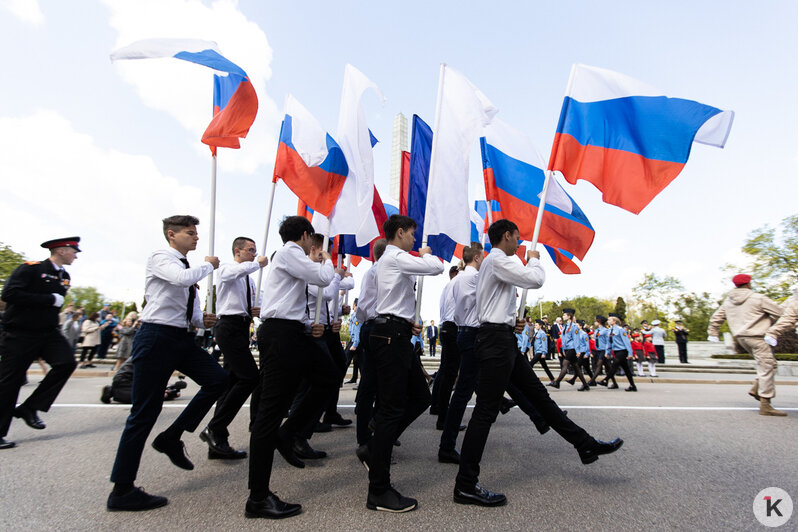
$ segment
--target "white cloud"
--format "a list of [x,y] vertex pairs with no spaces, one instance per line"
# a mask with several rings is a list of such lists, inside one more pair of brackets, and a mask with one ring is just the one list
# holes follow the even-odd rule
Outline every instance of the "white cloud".
[[45,20],[37,0],[1,0],[0,5],[9,11],[15,16],[22,21],[31,24],[35,26],[39,26],[43,24]]
[[[207,6],[198,0],[103,0],[111,13],[109,25],[118,32],[115,49],[145,38],[195,38],[215,41],[223,55],[243,68],[250,77],[259,99],[258,115],[240,150],[220,150],[220,168],[254,174],[259,165],[273,163],[281,115],[275,102],[266,92],[266,82],[271,76],[272,51],[265,34],[256,23],[250,21],[239,9],[236,0],[218,0]],[[145,105],[169,113],[195,137],[198,151],[207,156],[208,148],[199,141],[212,116],[212,72],[205,67],[174,59],[151,59],[153,60],[120,61],[115,66],[124,80],[134,86]]]
[[209,212],[209,205],[200,188],[182,185],[175,179],[160,172],[151,158],[98,147],[92,137],[75,130],[66,118],[52,110],[38,110],[33,115],[22,117],[0,117],[0,158],[3,162],[3,175],[10,177],[0,180],[0,224],[3,228],[2,240],[34,260],[47,256],[38,244],[51,238],[79,235],[83,252],[70,270],[75,285],[95,286],[108,297],[140,300],[143,289],[144,263],[150,252],[166,246],[161,233],[160,219],[171,214]]

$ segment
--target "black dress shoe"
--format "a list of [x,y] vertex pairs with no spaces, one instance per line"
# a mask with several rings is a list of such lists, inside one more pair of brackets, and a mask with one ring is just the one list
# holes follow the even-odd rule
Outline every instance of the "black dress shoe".
[[355,379],[351,379],[343,382],[346,384],[353,384],[357,383],[357,380]]
[[471,490],[461,490],[455,487],[453,498],[454,502],[460,504],[467,504],[483,506],[501,506],[507,504],[507,499],[505,495],[500,493],[495,493],[485,489],[478,484]]
[[558,389],[560,388],[560,383],[556,381],[553,381],[549,383],[548,382],[547,386],[552,387]]
[[208,459],[215,460],[213,459],[222,460],[238,460],[242,459],[247,458],[248,455],[246,451],[241,450],[237,450],[231,447],[229,452],[222,453],[214,451],[210,449],[208,451]]
[[322,433],[331,432],[332,428],[331,424],[327,423],[317,422],[314,427],[313,432],[316,433]]
[[587,447],[579,451],[580,458],[583,464],[589,464],[596,461],[600,455],[609,454],[618,450],[624,443],[621,438],[617,438],[609,442],[606,442],[594,439]]
[[108,385],[107,385],[103,387],[100,399],[103,403],[107,404],[111,404],[112,394],[112,386]]
[[575,384],[576,379],[574,376],[574,378],[567,380],[568,384],[573,385]]
[[200,434],[199,438],[203,441],[208,444],[209,448],[208,453],[208,459],[231,460],[237,460],[246,458],[247,454],[245,451],[237,450],[231,447],[226,439],[222,439],[215,436],[207,426]]
[[115,495],[112,491],[107,500],[107,509],[110,511],[138,511],[149,510],[164,506],[168,504],[168,500],[166,497],[147,494],[142,488],[132,488],[129,492],[123,495]]
[[5,449],[9,449],[15,447],[15,442],[10,441],[3,439],[5,438],[0,438],[0,450]]
[[293,448],[294,454],[301,459],[319,459],[327,457],[327,453],[323,451],[318,451],[312,448],[306,439],[297,437],[294,441]]
[[337,411],[334,415],[330,416],[325,416],[323,419],[322,424],[334,425],[339,426],[348,426],[353,423],[351,419],[346,419],[341,416]]
[[588,385],[584,384],[578,388],[577,391],[581,392],[584,391],[589,391],[590,389],[590,387]]
[[37,416],[36,411],[22,405],[19,405],[14,411],[14,417],[21,419],[30,427],[34,429],[41,430],[46,428],[46,426],[41,419]]
[[417,500],[412,498],[402,496],[395,488],[391,487],[385,492],[379,495],[373,494],[370,490],[367,499],[367,508],[372,510],[396,513],[401,513],[411,511],[416,509],[418,505]]
[[358,459],[363,465],[367,472],[369,471],[370,452],[368,447],[368,443],[359,446],[356,450],[356,455]]
[[188,457],[185,448],[185,444],[179,439],[170,438],[161,432],[152,442],[152,447],[157,451],[166,454],[172,463],[178,467],[187,470],[193,470],[194,466]]
[[278,439],[276,447],[277,450],[288,463],[293,466],[299,468],[304,468],[305,464],[295,453],[293,449],[293,444],[283,437],[278,436]]
[[441,463],[445,463],[460,464],[460,455],[458,451],[454,449],[450,450],[439,450],[438,455],[438,461]]
[[607,385],[608,389],[617,389],[620,387],[616,384],[613,384],[608,386]]
[[626,388],[625,391],[630,392],[636,392],[638,391],[636,387],[636,386],[633,385]]
[[500,412],[504,415],[508,413],[512,408],[516,406],[516,402],[510,399],[502,398],[502,400],[500,406]]
[[608,386],[608,382],[607,379],[605,379],[597,383],[598,385],[606,387]]
[[546,434],[550,429],[550,425],[544,420],[540,420],[542,421],[533,421],[533,422],[536,427],[536,428],[541,435]]
[[247,500],[245,508],[245,516],[248,518],[261,518],[280,519],[296,515],[301,512],[302,508],[300,504],[294,504],[282,502],[275,494],[271,493],[264,499],[259,501],[255,501],[250,498]]
[[598,384],[597,383],[594,379],[592,379],[588,381],[588,385],[592,387],[594,387]]

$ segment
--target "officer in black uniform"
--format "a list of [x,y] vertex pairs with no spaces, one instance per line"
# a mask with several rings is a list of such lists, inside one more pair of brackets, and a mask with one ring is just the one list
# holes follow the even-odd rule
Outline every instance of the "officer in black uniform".
[[[45,242],[40,246],[50,250],[50,258],[43,261],[30,261],[17,267],[5,283],[0,298],[8,305],[3,317],[3,331],[0,337],[0,449],[15,447],[15,443],[5,440],[13,416],[21,419],[32,428],[42,430],[45,426],[36,411],[47,411],[76,367],[73,349],[61,333],[59,326],[59,312],[70,284],[70,277],[63,267],[72,264],[80,250],[78,246],[80,237],[69,237]],[[28,367],[39,358],[44,359],[52,368],[25,402],[15,408],[20,388],[24,383]]]

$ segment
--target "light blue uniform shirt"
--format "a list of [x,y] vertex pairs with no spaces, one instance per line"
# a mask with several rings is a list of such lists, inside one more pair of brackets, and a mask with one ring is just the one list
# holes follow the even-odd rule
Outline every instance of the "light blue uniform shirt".
[[548,345],[547,336],[545,332],[541,329],[534,333],[534,354],[548,354]]
[[576,336],[575,343],[575,349],[577,353],[589,353],[589,338],[587,333],[583,330],[579,330],[575,335]]
[[352,347],[357,348],[359,344],[360,336],[361,325],[359,321],[355,316],[353,312],[349,319],[349,328],[350,338],[352,342]]
[[575,344],[578,327],[577,325],[569,321],[563,326],[564,328],[561,338],[562,338],[562,346],[563,350],[570,349],[576,349]]
[[596,343],[596,348],[598,351],[602,351],[606,352],[609,348],[609,329],[605,327],[598,327],[595,331],[594,336]]
[[631,355],[631,345],[626,330],[616,324],[610,328],[611,342],[611,347],[612,351],[625,350]]

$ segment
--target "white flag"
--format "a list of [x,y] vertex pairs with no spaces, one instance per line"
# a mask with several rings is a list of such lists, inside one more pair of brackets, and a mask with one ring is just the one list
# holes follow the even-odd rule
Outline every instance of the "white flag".
[[374,89],[384,105],[385,99],[379,87],[353,66],[346,64],[336,140],[344,153],[349,168],[349,172],[337,203],[330,216],[330,235],[355,234],[358,246],[366,245],[380,234],[372,212],[374,192],[374,167],[370,134],[361,103],[362,96],[367,89]]
[[424,226],[425,235],[445,234],[460,244],[470,245],[470,207],[468,199],[468,173],[470,152],[484,126],[488,125],[498,111],[482,92],[464,76],[456,70],[444,65],[439,90],[442,94],[436,114]]

